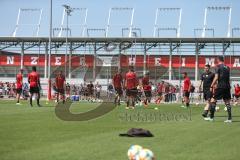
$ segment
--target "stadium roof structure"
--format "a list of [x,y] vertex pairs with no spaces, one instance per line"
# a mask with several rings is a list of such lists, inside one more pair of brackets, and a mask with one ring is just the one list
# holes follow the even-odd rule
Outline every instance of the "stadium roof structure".
[[[169,56],[169,80],[172,80],[172,55],[192,55],[196,56],[195,73],[195,80],[197,80],[199,76],[198,69],[198,56],[203,53],[212,54],[219,53],[223,55],[235,55],[240,53],[240,37],[233,33],[240,31],[239,27],[231,28],[231,7],[205,7],[203,28],[198,28],[193,31],[202,32],[201,36],[187,37],[182,37],[180,33],[182,21],[182,8],[157,8],[155,18],[155,22],[153,28],[154,33],[152,37],[141,37],[141,30],[140,26],[135,26],[134,21],[134,8],[122,7],[118,7],[110,8],[109,11],[107,24],[105,28],[88,28],[87,19],[88,8],[72,8],[64,4],[64,8],[60,27],[53,28],[50,24],[50,36],[40,37],[38,33],[40,27],[42,10],[40,9],[20,9],[17,20],[15,29],[13,35],[8,37],[0,37],[0,51],[11,51],[7,49],[13,49],[21,54],[21,69],[24,64],[23,62],[24,54],[28,52],[33,55],[35,50],[39,56],[42,52],[48,58],[49,64],[51,63],[51,53],[54,48],[56,53],[65,51],[65,60],[67,63],[67,55],[69,55],[69,80],[71,76],[71,56],[75,53],[80,54],[82,50],[84,54],[91,54],[95,57],[103,51],[103,54],[111,55],[115,49],[114,55],[128,54],[135,55],[140,54],[144,56],[143,73],[145,73],[147,65],[147,55],[151,55],[164,54]],[[207,17],[213,12],[223,12],[228,14],[227,33],[225,37],[214,37],[214,28],[208,22],[209,18]],[[39,12],[39,14],[37,23],[33,23],[27,24],[19,22],[20,18],[22,12],[27,12],[31,15],[35,11]],[[23,25],[28,25],[37,27],[35,36],[24,35],[24,36],[17,34],[18,28]],[[82,15],[82,22],[78,21],[77,24],[72,24],[68,22],[68,18],[70,18],[72,10],[81,11]],[[164,16],[164,19],[167,19],[166,15],[170,15],[174,16],[174,24],[166,24],[162,22],[160,16]],[[50,71],[51,65],[47,66],[47,59],[45,58],[44,78],[50,77]],[[82,28],[81,34],[73,35],[73,26],[75,26]],[[125,22],[115,22],[119,17],[125,15]],[[159,32],[171,32],[173,37],[164,36]],[[96,63],[94,59],[93,72],[93,77],[95,77]],[[211,37],[206,37],[206,32],[210,31],[213,32]],[[60,31],[57,36],[52,35],[52,31]],[[116,35],[113,31],[117,29],[120,34]],[[61,33],[66,30],[66,36]],[[65,64],[65,74],[67,73],[66,69],[67,67]],[[102,36],[96,36],[97,33]],[[119,62],[118,68],[121,67]],[[48,77],[47,74],[47,68],[48,66]],[[71,35],[67,35],[69,31]]]
[[[91,42],[102,43],[108,43],[113,42],[117,43],[124,42],[133,42],[133,41],[137,43],[180,43],[178,42],[185,43],[240,43],[240,37],[229,38],[225,37],[221,38],[156,38],[148,37],[150,38],[144,37],[145,38],[139,37],[134,37],[136,38],[130,37],[81,37],[69,37],[68,40],[70,42],[84,42],[89,43],[87,42],[93,43]],[[46,37],[0,37],[0,42],[48,42],[50,38]],[[61,37],[53,37],[51,42],[60,42],[65,43],[66,39],[67,38]]]

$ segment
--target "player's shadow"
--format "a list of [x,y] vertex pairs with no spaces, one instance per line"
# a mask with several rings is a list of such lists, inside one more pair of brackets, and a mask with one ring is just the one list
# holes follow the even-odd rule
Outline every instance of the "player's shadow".
[[[219,116],[214,116],[217,117],[226,117],[227,119],[227,116],[221,115]],[[236,115],[238,116],[231,116],[234,117],[240,117],[240,115]]]
[[231,121],[234,123],[238,122],[236,123],[240,123],[239,119],[238,121],[233,121],[235,120]]
[[[240,120],[234,120],[231,122],[236,123],[240,123]],[[216,116],[214,117],[227,118],[227,116],[226,116],[220,115],[221,116]],[[238,117],[240,117],[240,115],[235,115],[237,116],[232,116],[233,118]]]

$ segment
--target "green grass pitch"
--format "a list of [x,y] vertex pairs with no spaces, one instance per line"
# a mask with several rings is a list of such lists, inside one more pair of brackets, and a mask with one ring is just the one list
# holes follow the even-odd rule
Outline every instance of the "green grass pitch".
[[[159,110],[154,110],[154,104],[147,109],[140,107],[134,110],[125,110],[124,104],[111,112],[99,118],[89,121],[82,122],[76,121],[75,122],[63,121],[56,117],[53,103],[46,105],[42,100],[43,107],[39,108],[35,105],[32,109],[27,102],[23,102],[23,106],[16,106],[14,101],[6,101],[0,100],[0,160],[127,160],[127,151],[130,146],[134,144],[141,145],[152,150],[156,156],[157,160],[238,160],[240,156],[240,107],[233,107],[233,124],[224,124],[223,122],[226,118],[227,113],[223,110],[223,106],[220,106],[220,111],[216,113],[216,118],[214,122],[209,122],[203,121],[201,114],[203,107],[196,106],[192,105],[192,120],[187,119],[183,120],[151,119],[140,120],[136,119],[124,119],[124,115],[134,115],[134,113],[139,112],[145,116],[151,113],[170,115],[173,114],[188,114],[188,110],[181,108],[176,104],[170,104],[160,105]],[[119,133],[124,133],[132,127],[141,127],[149,130],[156,136],[152,138],[137,138],[119,137]],[[74,103],[70,110],[74,113],[84,112],[94,108],[98,104],[84,103]]]

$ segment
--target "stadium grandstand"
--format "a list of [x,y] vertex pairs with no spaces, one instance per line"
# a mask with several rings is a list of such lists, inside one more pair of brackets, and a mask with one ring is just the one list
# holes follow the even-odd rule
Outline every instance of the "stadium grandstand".
[[[191,79],[197,82],[203,70],[205,64],[210,64],[213,68],[216,64],[216,56],[223,55],[226,63],[231,69],[231,77],[238,79],[240,63],[239,50],[240,41],[235,34],[239,32],[239,28],[231,28],[231,7],[205,7],[203,28],[197,28],[193,30],[193,36],[190,38],[181,37],[181,30],[182,8],[156,8],[155,21],[153,28],[153,37],[141,37],[141,28],[134,25],[134,8],[124,8],[120,7],[110,8],[105,28],[88,28],[88,8],[72,8],[69,6],[64,6],[60,27],[50,29],[52,36],[48,37],[39,37],[38,34],[41,24],[43,10],[40,8],[20,8],[17,17],[16,26],[12,35],[8,37],[0,37],[0,66],[1,71],[0,76],[3,81],[14,81],[13,77],[15,77],[20,67],[25,70],[25,76],[30,70],[31,66],[37,66],[45,88],[49,79],[54,78],[55,73],[59,70],[64,70],[68,82],[75,83],[83,83],[83,81],[99,81],[105,86],[109,83],[112,78],[114,73],[119,69],[126,71],[129,65],[133,65],[140,78],[146,71],[150,73],[151,81],[156,82],[163,80],[167,80],[180,85],[181,72],[188,72]],[[223,12],[228,14],[226,36],[219,37],[215,37],[213,28],[208,27],[208,16],[214,11]],[[162,15],[166,16],[174,13],[176,21],[174,25],[168,26],[159,23],[159,17]],[[21,22],[21,16],[25,14],[29,16],[33,12],[39,13],[35,17],[38,21],[37,23],[25,24]],[[23,36],[18,36],[18,31],[25,25],[30,25],[31,29],[34,30],[33,37],[27,35]],[[79,13],[79,18],[82,22],[78,24],[72,24],[68,22],[72,14]],[[116,24],[115,20],[122,14],[127,15],[125,24]],[[163,37],[166,32],[168,32],[168,37]]]

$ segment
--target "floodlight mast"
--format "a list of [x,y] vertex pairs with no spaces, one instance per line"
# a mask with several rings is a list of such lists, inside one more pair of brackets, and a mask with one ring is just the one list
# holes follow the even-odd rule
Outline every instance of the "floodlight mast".
[[132,11],[131,20],[129,33],[129,37],[132,37],[132,33],[133,25],[134,11],[135,11],[133,7]]
[[180,7],[179,14],[179,20],[178,24],[177,37],[179,38],[180,37],[181,25],[182,13],[182,9]]
[[[49,25],[49,37],[48,48],[49,46],[48,51],[49,51],[48,56],[48,92],[47,99],[50,100],[51,100],[51,51],[52,35],[52,0],[50,0],[50,10],[49,8],[50,12]],[[45,59],[45,65],[47,64]]]
[[131,16],[130,20],[129,29],[128,37],[132,37],[133,22],[134,18],[134,12],[135,12],[134,8],[122,7],[113,7],[115,8],[110,8],[109,10],[107,23],[106,32],[106,37],[110,36],[109,35],[109,30],[111,26],[110,23],[112,16],[112,12],[115,11],[131,11]]
[[12,36],[15,37],[16,37],[16,33],[17,31],[19,26],[19,22],[21,9],[19,8],[17,19],[16,26]]
[[[180,37],[181,27],[182,13],[182,9],[180,8],[157,8],[156,10],[155,19],[154,30],[153,37],[156,37],[156,32],[159,31],[159,27],[160,28],[158,24],[158,17],[161,11],[162,12],[172,12],[177,11],[179,12],[178,19],[177,28],[176,26],[177,33],[176,35],[178,39]],[[174,28],[172,27],[166,27],[169,28]],[[161,28],[163,28],[162,26]]]
[[227,35],[228,39],[231,35],[231,16],[232,8],[230,7],[222,7],[212,6],[214,7],[209,7],[205,8],[204,17],[204,24],[202,34],[202,38],[205,38],[205,34],[207,26],[207,18],[209,11],[228,11],[228,24]]
[[86,12],[84,20],[84,25],[82,33],[82,37],[84,37],[84,34],[87,27],[87,22],[88,10],[89,9],[85,8]]
[[[160,36],[159,32],[162,31],[174,31],[176,35],[177,39],[178,38],[180,37],[181,27],[182,13],[182,9],[180,8],[157,8],[156,11],[155,17],[155,21],[154,28],[153,37],[158,37]],[[160,12],[175,12],[177,11],[178,13],[178,19],[176,27],[159,27],[158,23],[158,19]],[[173,52],[172,46],[172,42],[170,45],[169,63],[169,70],[168,68],[169,74],[169,80],[172,80],[172,50]],[[177,48],[178,50],[178,47]]]
[[[86,8],[71,8],[71,7],[67,5],[63,5],[63,7],[70,7],[68,10],[70,11],[71,9],[71,12],[76,11],[78,10],[79,11],[84,11],[84,20],[83,24],[67,24],[70,26],[83,26],[83,31],[82,29],[81,37],[84,37],[85,32],[87,27],[87,23],[88,9]],[[61,37],[62,36],[62,32],[64,29],[64,22],[66,13],[65,8],[64,8],[62,16],[60,31],[58,35],[58,37]],[[70,17],[71,15],[71,14],[70,12]]]
[[42,17],[42,10],[43,12],[42,8],[40,11],[40,15],[38,23],[37,27],[38,25],[37,32],[36,36],[38,36],[40,28],[41,21]]
[[[68,28],[69,23],[68,25],[69,21],[68,23],[69,19],[69,15],[70,17],[72,12],[73,12],[73,7],[72,9],[69,5],[65,5],[64,3],[63,8],[64,6],[64,10],[67,16],[67,25],[66,29],[67,27],[66,32],[66,45],[65,60],[65,66],[64,64],[65,68],[64,66],[65,70],[65,78],[67,75],[67,62],[68,48],[68,35],[69,37],[68,33],[69,27]],[[69,78],[70,80],[71,78],[71,74],[70,70],[68,74]],[[70,56],[69,59],[71,58]]]
[[[38,36],[40,28],[40,27],[42,16],[43,9],[33,8],[19,8],[17,19],[16,24],[14,31],[12,35],[12,37],[16,37],[16,35],[20,25],[25,26],[37,26],[37,28],[36,35],[34,36]],[[38,23],[34,24],[36,23],[23,24],[18,23],[20,22],[21,13],[24,12],[37,12],[35,11],[40,12],[38,20]]]

